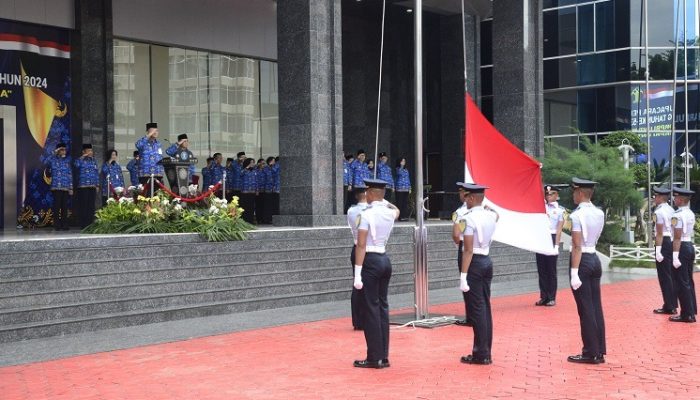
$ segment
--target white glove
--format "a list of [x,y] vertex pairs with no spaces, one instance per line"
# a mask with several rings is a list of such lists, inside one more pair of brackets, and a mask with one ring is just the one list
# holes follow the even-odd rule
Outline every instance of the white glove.
[[558,255],[559,253],[559,245],[557,244],[553,246],[553,255]]
[[579,289],[582,285],[582,282],[579,277],[578,272],[578,268],[572,268],[571,271],[571,287],[575,290]]
[[362,265],[355,265],[354,268],[354,283],[353,285],[355,289],[359,290],[363,288],[363,284],[361,274]]
[[467,282],[467,273],[460,273],[460,289],[461,291],[466,293],[467,292],[471,289],[470,288]]
[[657,262],[661,263],[664,259],[663,255],[661,253],[661,246],[656,246],[655,251],[656,251],[656,255],[655,257]]
[[673,252],[673,265],[675,269],[680,268],[681,264],[680,260],[679,259],[679,252]]

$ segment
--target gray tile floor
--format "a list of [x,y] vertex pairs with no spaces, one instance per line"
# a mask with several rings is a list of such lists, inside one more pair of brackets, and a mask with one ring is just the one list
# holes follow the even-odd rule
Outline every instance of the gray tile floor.
[[[36,339],[12,343],[0,343],[0,366],[7,366],[74,356],[176,341],[267,327],[345,317],[349,317],[349,301],[331,302],[260,311],[183,320],[76,334],[59,337]],[[497,283],[492,284],[492,292],[494,297],[528,293],[533,293],[532,302],[536,301],[538,286],[535,280]],[[443,304],[461,301],[461,295],[457,288],[457,277],[455,277],[455,288],[435,290],[429,292],[429,304]],[[389,301],[392,311],[413,306],[413,293],[391,295]],[[651,278],[655,275],[641,275],[605,272],[604,283],[612,283],[621,281]],[[561,288],[568,287],[568,277],[560,276],[559,283]]]

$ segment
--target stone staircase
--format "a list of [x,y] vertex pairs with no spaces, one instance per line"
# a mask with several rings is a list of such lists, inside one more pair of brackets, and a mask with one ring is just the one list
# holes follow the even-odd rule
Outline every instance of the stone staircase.
[[[173,320],[349,299],[352,273],[349,258],[351,242],[348,228],[330,228],[266,229],[251,232],[248,240],[239,242],[209,243],[191,234],[100,236],[81,235],[45,240],[0,240],[0,342],[7,342]],[[429,280],[431,290],[457,285],[456,250],[451,240],[449,223],[428,226],[429,247]],[[404,293],[413,291],[413,226],[399,225],[394,230],[389,247],[393,268],[390,293]],[[537,278],[533,254],[501,244],[494,244],[491,251],[494,264],[494,282]]]

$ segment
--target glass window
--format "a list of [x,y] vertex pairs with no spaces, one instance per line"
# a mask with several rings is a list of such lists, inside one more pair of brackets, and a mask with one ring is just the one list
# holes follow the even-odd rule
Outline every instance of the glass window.
[[486,67],[481,69],[481,90],[482,96],[487,96],[493,94],[493,87],[492,83],[493,77],[493,67]]
[[584,89],[578,90],[577,97],[577,103],[578,107],[577,111],[578,119],[578,128],[580,132],[594,132],[596,129],[596,96],[595,89]]
[[[676,31],[676,10],[680,0],[648,0],[648,4],[649,46],[654,47],[674,46],[674,39]],[[669,6],[670,2],[674,6]],[[682,11],[680,16],[682,19]]]
[[273,62],[185,49],[144,44],[115,39],[114,46],[115,147],[123,154],[131,156],[135,142],[145,131],[145,122],[158,121],[162,138],[174,143],[177,134],[186,133],[190,140],[190,149],[199,160],[199,168],[203,167],[207,157],[214,152],[222,152],[226,157],[233,156],[239,151],[244,151],[254,157],[276,156],[279,152],[279,141],[277,64]]
[[544,89],[549,89],[576,86],[577,79],[576,72],[576,57],[568,57],[559,59],[545,60],[543,64]]
[[615,87],[596,88],[596,132],[608,132],[617,130],[616,111],[616,104]]
[[581,0],[544,0],[543,3],[543,8],[545,9],[555,7],[570,5],[575,4],[578,2],[581,2]]
[[576,133],[577,125],[577,99],[576,90],[568,90],[564,91],[550,92],[544,94],[544,109],[545,113],[544,117],[545,135],[566,135]]
[[611,1],[606,2],[597,3],[595,12],[596,28],[596,50],[606,50],[614,48],[616,44],[615,37],[615,3]]
[[649,49],[649,64],[650,80],[673,80],[674,54],[674,49]]
[[493,63],[492,58],[493,38],[492,40],[492,20],[488,20],[482,22],[480,26],[480,37],[481,65],[490,65]]
[[493,123],[493,97],[489,96],[485,97],[481,97],[481,111],[484,116],[492,123]]
[[576,7],[567,8],[549,11],[543,13],[543,25],[544,57],[550,57],[577,53],[576,52]]
[[594,51],[594,12],[593,5],[583,5],[578,8],[578,52],[589,52]]
[[569,149],[579,149],[578,142],[578,136],[566,136],[564,137],[554,137],[548,138],[546,142],[546,146],[550,146],[555,145]]

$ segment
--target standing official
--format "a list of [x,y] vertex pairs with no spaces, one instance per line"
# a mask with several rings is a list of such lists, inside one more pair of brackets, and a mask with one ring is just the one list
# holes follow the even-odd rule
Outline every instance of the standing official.
[[653,219],[655,227],[655,254],[657,274],[663,299],[663,304],[661,308],[652,310],[657,314],[675,314],[677,306],[677,296],[674,287],[673,279],[672,250],[672,221],[674,210],[668,203],[670,190],[665,188],[657,187],[653,189],[655,194],[654,197],[655,207],[652,219]]
[[693,243],[695,216],[689,206],[690,198],[695,191],[681,188],[673,188],[674,203],[678,208],[672,217],[673,233],[673,273],[674,285],[680,305],[680,315],[669,317],[669,321],[692,323],[696,322],[697,306],[693,275],[695,256],[695,251]]
[[50,189],[53,199],[52,214],[53,212],[53,225],[56,231],[61,230],[69,230],[68,219],[68,200],[69,196],[73,195],[73,179],[71,162],[67,154],[65,143],[60,142],[56,146],[54,153],[44,160],[44,164],[50,168],[51,172],[51,180]]
[[343,162],[343,181],[344,203],[344,211],[346,214],[352,202],[351,200],[352,192],[352,184],[351,165],[354,159],[353,154],[347,154]]
[[406,167],[406,159],[402,157],[397,160],[396,169],[395,167],[396,175],[395,193],[396,199],[396,203],[401,212],[400,221],[407,221],[410,213],[408,205],[408,199],[411,188],[411,185],[409,173]]
[[[189,144],[188,136],[185,134],[181,134],[177,136],[177,143],[170,145],[165,151],[168,156],[173,157],[180,153],[184,151],[188,158],[191,153],[188,148]],[[196,172],[194,164],[190,164],[188,171],[189,175],[188,178],[188,182],[192,182]],[[182,159],[182,157],[180,161],[189,161],[189,159]]]
[[74,161],[74,165],[78,178],[78,182],[75,199],[75,208],[78,219],[79,227],[84,228],[93,223],[95,216],[95,206],[96,194],[99,187],[99,175],[97,163],[93,155],[92,144],[83,144],[82,155]]
[[553,249],[550,254],[545,254],[537,253],[536,258],[540,292],[540,299],[534,304],[537,306],[556,306],[557,280],[557,268],[559,245],[561,238],[561,234],[564,223],[564,208],[558,205],[559,194],[558,189],[550,185],[546,185],[544,189],[546,204],[546,211],[549,221],[549,227],[552,239]]
[[[352,233],[354,244],[351,253],[350,259],[352,268],[354,273],[356,247],[358,242],[358,227],[361,220],[360,215],[368,206],[366,198],[366,193],[364,188],[355,188],[354,192],[356,204],[350,207],[347,212],[347,221]],[[362,301],[363,292],[359,289],[353,287],[351,297],[351,306],[352,324],[355,330],[362,330]]]
[[138,151],[133,151],[133,159],[129,161],[126,167],[129,173],[130,179],[130,186],[137,186],[139,183],[139,164],[140,156]]
[[246,155],[245,152],[238,152],[235,161],[232,165],[233,177],[233,186],[232,184],[233,191],[232,195],[240,198],[241,194],[242,184],[243,171],[244,169],[243,165],[246,159]]
[[208,157],[206,160],[206,166],[202,168],[201,172],[203,184],[201,192],[207,192],[212,184],[211,181],[211,172],[212,174],[211,168],[213,161],[213,157]]
[[[365,180],[371,178],[367,163],[365,163],[366,155],[364,150],[360,149],[357,153],[356,159],[350,164],[351,172],[351,179],[350,188],[365,188]],[[354,199],[350,198],[353,205],[354,203]]]
[[101,172],[102,204],[106,204],[107,199],[112,196],[112,195],[116,187],[124,188],[124,179],[121,167],[118,162],[118,154],[117,150],[111,149],[106,154],[106,160],[102,167]]
[[385,196],[387,200],[391,199],[394,189],[394,181],[392,173],[392,168],[388,164],[388,156],[384,151],[378,154],[379,160],[376,167],[377,171],[377,179],[384,180],[387,184],[387,188]]
[[140,154],[141,159],[139,163],[139,179],[140,183],[145,184],[149,182],[152,173],[158,181],[162,181],[164,170],[163,166],[159,163],[162,159],[163,152],[160,143],[157,139],[159,134],[157,123],[152,122],[146,124],[146,135],[138,140],[135,145]]
[[367,345],[367,357],[363,360],[355,360],[354,367],[361,368],[385,368],[391,366],[388,359],[389,341],[389,324],[388,287],[392,272],[391,262],[386,253],[386,245],[393,228],[394,222],[399,216],[399,210],[392,204],[384,200],[386,182],[373,179],[365,179],[363,183],[367,188],[366,196],[369,206],[360,215],[358,225],[358,238],[355,255],[354,280],[354,288],[363,290],[364,296],[362,325]]
[[[452,215],[453,227],[452,238],[458,248],[457,251],[457,262],[458,272],[462,272],[463,246],[464,242],[463,229],[460,224],[464,219],[468,211],[468,207],[466,203],[466,192],[462,182],[457,182],[457,188],[461,205]],[[462,326],[474,326],[468,317],[468,292],[462,292],[465,309],[465,318],[462,320],[457,320],[454,324]]]
[[253,224],[255,221],[255,197],[257,193],[257,177],[254,169],[255,165],[255,160],[251,158],[247,158],[242,165],[241,180],[240,206],[243,210],[242,218],[247,222]]
[[463,188],[468,211],[461,221],[462,232],[464,244],[460,277],[460,288],[463,293],[468,293],[468,315],[473,324],[474,336],[472,353],[461,357],[461,363],[487,365],[492,363],[491,351],[493,338],[493,324],[490,300],[493,265],[489,255],[490,246],[495,229],[498,216],[494,211],[483,206],[484,194],[486,187],[477,184],[463,183]]
[[596,253],[596,245],[604,226],[604,212],[592,204],[591,200],[596,182],[572,177],[573,201],[579,206],[571,213],[572,233],[571,268],[570,273],[572,290],[576,303],[580,321],[583,346],[581,354],[568,357],[568,361],[576,363],[597,364],[605,362],[604,356],[606,352],[605,329],[601,298],[600,282],[602,274],[601,262]]

